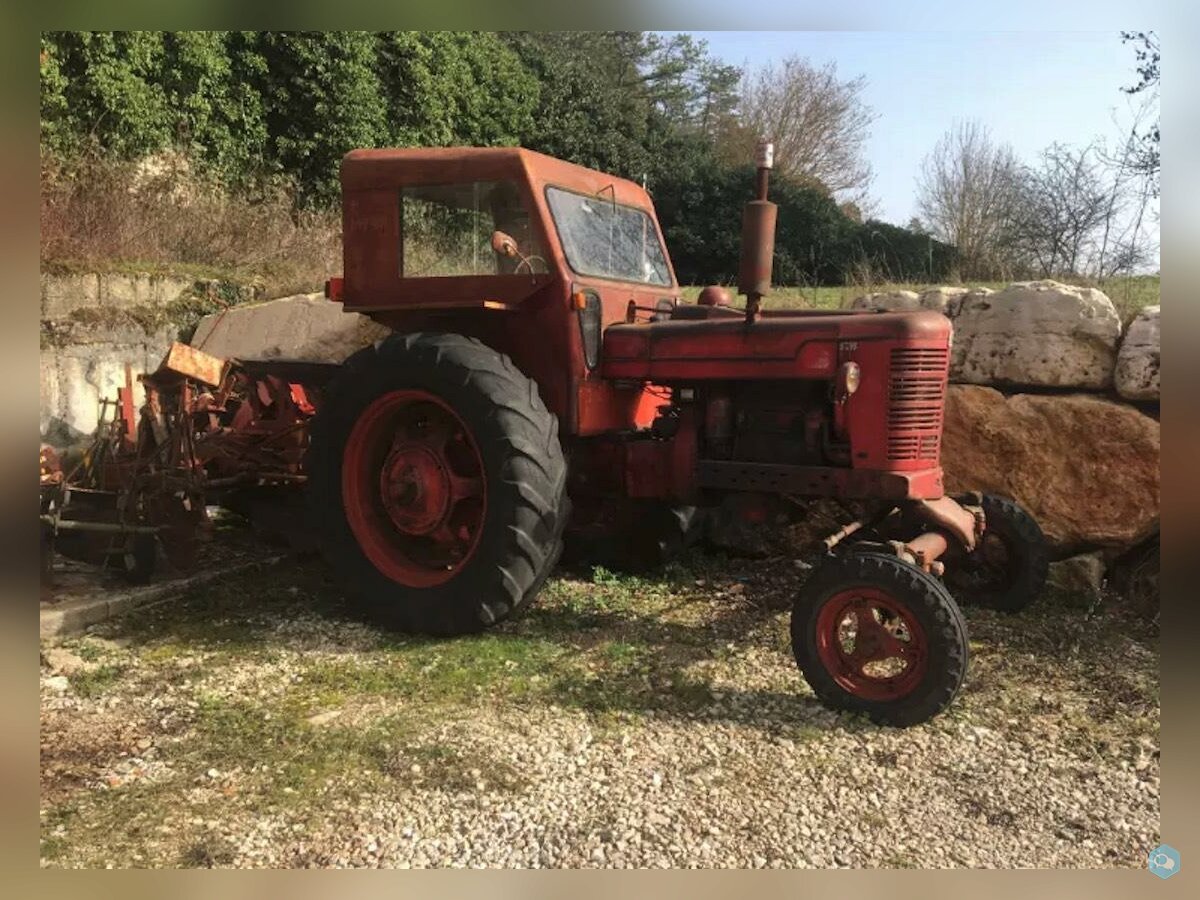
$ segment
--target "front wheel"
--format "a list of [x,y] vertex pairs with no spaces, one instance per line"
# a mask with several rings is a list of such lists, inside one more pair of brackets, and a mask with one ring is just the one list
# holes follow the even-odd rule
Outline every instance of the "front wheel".
[[947,565],[944,579],[956,596],[967,602],[1006,612],[1020,612],[1041,595],[1048,577],[1049,559],[1045,538],[1035,519],[1014,500],[994,495],[983,495],[982,504],[985,520],[985,529],[974,551]]
[[906,727],[927,721],[950,705],[963,684],[968,664],[967,628],[955,601],[937,579],[895,557],[871,553],[855,553],[829,559],[804,586],[793,607],[791,623],[792,650],[799,668],[821,703],[833,709],[864,714],[878,724]]

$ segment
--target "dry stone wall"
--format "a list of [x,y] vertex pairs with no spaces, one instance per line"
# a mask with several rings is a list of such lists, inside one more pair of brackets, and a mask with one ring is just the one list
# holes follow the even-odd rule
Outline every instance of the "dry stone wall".
[[1159,474],[1160,438],[1158,417],[1160,349],[1159,306],[1144,308],[1123,335],[1120,317],[1104,292],[1047,281],[1014,283],[999,291],[943,286],[918,294],[906,291],[869,294],[852,301],[851,308],[888,310],[939,309],[954,322],[954,335],[942,457],[949,491],[980,489],[1013,497],[1034,512],[1058,556],[1100,548],[1115,555],[1158,534],[1160,487]]

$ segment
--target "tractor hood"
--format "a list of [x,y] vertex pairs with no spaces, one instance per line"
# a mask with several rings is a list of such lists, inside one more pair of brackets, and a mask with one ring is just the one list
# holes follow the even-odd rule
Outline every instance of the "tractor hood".
[[[608,378],[636,379],[666,383],[686,380],[832,378],[841,351],[876,342],[919,348],[948,348],[952,329],[949,319],[933,311],[885,313],[850,311],[768,311],[755,324],[747,325],[741,312],[717,307],[681,307],[671,320],[644,324],[611,325],[604,333],[603,374]],[[695,316],[694,309],[706,309],[702,316]]]

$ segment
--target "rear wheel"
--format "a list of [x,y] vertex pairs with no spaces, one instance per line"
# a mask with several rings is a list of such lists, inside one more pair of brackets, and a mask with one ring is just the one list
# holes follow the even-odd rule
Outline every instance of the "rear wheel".
[[961,688],[969,662],[966,623],[953,599],[937,579],[894,557],[870,553],[854,553],[828,560],[804,586],[794,606],[791,623],[792,650],[797,663],[816,696],[829,708],[865,714],[878,724],[908,726],[923,723],[946,708]]
[[308,461],[311,508],[324,550],[365,615],[391,628],[445,635],[474,632],[502,620],[534,595],[558,557],[567,511],[565,465],[554,416],[546,409],[534,384],[505,356],[475,340],[449,333],[394,336],[351,357],[330,387],[313,425]]
[[985,517],[985,529],[974,551],[947,565],[945,580],[955,595],[964,601],[1007,612],[1020,612],[1042,594],[1048,575],[1049,558],[1044,535],[1034,518],[1013,500],[995,495],[983,495],[982,506]]

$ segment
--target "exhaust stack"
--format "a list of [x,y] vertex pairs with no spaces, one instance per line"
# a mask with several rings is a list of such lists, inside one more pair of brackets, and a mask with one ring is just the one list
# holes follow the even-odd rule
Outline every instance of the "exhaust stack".
[[739,292],[747,297],[746,321],[749,325],[757,318],[762,297],[769,292],[771,285],[777,206],[767,200],[769,175],[773,165],[773,144],[764,139],[759,141],[756,156],[757,171],[756,180],[756,198],[746,204],[744,211],[738,284]]

